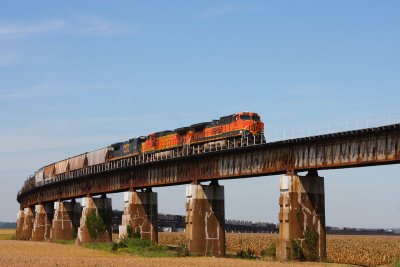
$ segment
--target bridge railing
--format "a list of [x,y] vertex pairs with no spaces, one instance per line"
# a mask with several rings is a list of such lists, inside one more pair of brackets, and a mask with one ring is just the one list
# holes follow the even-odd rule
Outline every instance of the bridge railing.
[[217,151],[237,149],[242,147],[255,146],[260,145],[265,143],[265,136],[263,135],[253,136],[249,136],[242,138],[236,138],[227,141],[225,145],[215,142],[215,145],[201,146],[197,144],[191,145],[189,144],[185,146],[168,151],[171,153],[165,153],[159,152],[144,154],[137,156],[116,160],[92,166],[88,166],[81,169],[66,172],[52,177],[39,182],[35,183],[35,177],[31,176],[26,180],[23,187],[17,194],[20,195],[33,189],[42,186],[67,180],[79,178],[100,173],[134,166],[154,162],[177,158],[186,157],[194,155],[217,152]]
[[26,180],[22,188],[17,194],[20,195],[37,187],[69,179],[73,179],[101,173],[107,171],[112,171],[118,169],[144,164],[151,162],[166,160],[173,158],[177,158],[200,154],[216,152],[217,151],[235,149],[248,146],[254,146],[262,144],[293,139],[347,131],[365,128],[370,128],[387,125],[400,122],[400,116],[395,116],[390,115],[386,116],[380,116],[367,118],[366,120],[357,120],[347,121],[343,124],[334,125],[323,128],[316,128],[313,130],[310,128],[299,131],[283,132],[279,134],[274,134],[268,131],[266,135],[262,135],[257,138],[237,138],[233,140],[229,140],[224,146],[216,142],[214,146],[209,146],[191,145],[189,144],[179,148],[173,149],[166,153],[161,152],[145,154],[92,166],[84,167],[84,168],[60,174],[45,180],[35,183],[35,177],[31,176]]
[[400,123],[400,114],[395,115],[391,114],[371,116],[360,118],[355,118],[339,121],[341,122],[325,122],[318,125],[313,125],[309,127],[300,129],[285,130],[285,129],[278,131],[273,132],[269,130],[265,133],[266,142],[273,142],[306,137],[313,136],[356,130],[372,128],[395,124]]

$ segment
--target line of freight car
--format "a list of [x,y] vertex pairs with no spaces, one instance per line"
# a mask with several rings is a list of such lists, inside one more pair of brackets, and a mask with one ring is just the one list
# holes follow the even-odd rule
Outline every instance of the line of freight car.
[[106,162],[107,156],[111,148],[109,147],[104,148],[82,154],[48,165],[42,168],[35,172],[35,183],[38,184],[42,182],[47,179],[50,179],[57,175],[70,171],[81,169],[88,166],[93,166],[104,163]]
[[194,145],[207,143],[204,149],[211,147],[217,146],[222,148],[226,147],[226,139],[249,135],[254,136],[260,136],[264,128],[264,124],[260,121],[260,117],[255,113],[247,112],[240,113],[222,117],[218,120],[214,120],[209,122],[194,124],[188,127],[177,128],[173,131],[169,130],[150,134],[145,137],[133,138],[127,141],[118,143],[111,145],[112,148],[108,157],[110,161],[136,156],[142,153],[148,154],[155,153],[157,157],[164,157],[168,156],[172,153],[172,149],[178,148],[187,145]]
[[214,120],[209,122],[194,124],[189,127],[178,128],[173,131],[165,131],[151,134],[146,136],[146,140],[142,143],[141,152],[144,153],[151,153],[186,145],[200,144],[201,143],[240,136],[250,135],[254,136],[262,134],[264,130],[264,124],[262,123],[258,114],[250,112],[242,112],[237,114],[233,114],[228,116],[222,117],[218,120]]
[[243,112],[222,117],[218,120],[214,120],[209,122],[194,124],[188,127],[179,128],[172,131],[164,131],[151,134],[145,137],[133,138],[127,141],[114,144],[108,147],[78,155],[46,166],[35,172],[35,182],[37,184],[46,179],[50,179],[57,175],[95,165],[123,158],[131,157],[143,154],[156,153],[155,156],[160,157],[165,157],[169,156],[173,149],[190,145],[194,146],[197,145],[197,149],[207,150],[216,147],[225,148],[231,138],[250,136],[254,138],[263,134],[264,126],[257,113],[247,112]]

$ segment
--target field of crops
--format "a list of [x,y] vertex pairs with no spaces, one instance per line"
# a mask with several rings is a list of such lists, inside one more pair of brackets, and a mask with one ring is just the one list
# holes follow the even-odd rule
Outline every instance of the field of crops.
[[[400,261],[400,236],[349,236],[327,235],[327,252],[329,261],[334,263],[353,264],[367,266],[374,266],[386,264],[391,264],[396,261]],[[228,253],[235,253],[241,250],[247,251],[249,249],[259,255],[272,244],[277,240],[277,235],[273,234],[238,234],[228,233],[226,240],[226,248]],[[182,233],[159,233],[159,244],[180,245],[185,244],[185,235]],[[0,229],[0,240],[8,240],[12,238],[15,230]],[[3,245],[7,244],[18,247],[23,244],[27,246],[34,243],[28,242],[13,241],[18,243],[0,243]],[[222,261],[217,264],[223,266]],[[44,247],[47,242],[43,242]]]
[[331,236],[327,235],[327,252],[328,256],[333,262],[355,264],[360,265],[373,266],[386,264],[390,264],[397,260],[400,260],[400,237],[388,236]]
[[196,266],[203,267],[307,267],[311,266],[316,267],[324,267],[326,264],[316,263],[310,265],[310,263],[287,263],[249,260],[226,258],[202,257],[159,257],[151,258],[129,255],[126,253],[113,253],[106,251],[90,249],[81,246],[60,244],[55,243],[11,240],[0,240],[0,266],[38,266],[42,267],[65,266],[100,266],[109,267],[114,266],[157,267],[161,266],[168,267],[192,267]]
[[10,240],[14,238],[15,230],[13,229],[0,229],[0,240]]
[[[395,261],[400,259],[400,237],[380,236],[349,236],[327,235],[327,255],[329,260],[335,263],[352,264],[368,266],[373,266],[387,264],[391,264]],[[271,244],[277,240],[277,235],[271,234],[238,234],[228,233],[226,237],[226,248],[227,252],[235,253],[241,250],[252,249],[256,254],[260,255],[262,251],[268,248]],[[159,242],[163,244],[180,245],[184,243],[184,233],[159,233]]]

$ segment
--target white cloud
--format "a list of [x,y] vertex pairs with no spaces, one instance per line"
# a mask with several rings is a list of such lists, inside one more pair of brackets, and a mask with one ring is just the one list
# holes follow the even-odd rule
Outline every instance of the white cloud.
[[17,53],[7,52],[0,52],[0,67],[7,67],[15,64],[21,61],[22,55]]
[[123,132],[113,130],[114,126],[118,128],[125,124],[135,124],[137,119],[127,116],[107,116],[109,117],[99,116],[90,117],[82,115],[82,117],[66,118],[62,116],[58,116],[45,118],[31,118],[27,117],[14,119],[12,124],[2,122],[3,127],[0,133],[0,154],[9,153],[20,154],[37,151],[37,152],[46,153],[50,150],[76,150],[78,154],[87,150],[100,148],[102,145],[106,146],[121,140],[126,140],[132,136],[130,133],[127,137]]
[[66,27],[66,21],[62,19],[58,19],[54,20],[47,20],[38,22],[24,23],[0,23],[0,40],[4,40],[24,38],[30,36],[42,34],[61,30]]
[[[110,37],[123,34],[139,32],[140,28],[138,25],[124,24],[93,15],[80,15],[67,19],[57,19],[23,23],[19,22],[0,22],[0,40],[11,40],[20,39],[43,34],[63,31],[68,34],[75,35],[83,35],[95,37]],[[1,60],[0,65],[1,67]]]
[[95,136],[91,135],[85,136],[73,136],[69,135],[61,136],[51,136],[43,134],[39,134],[33,135],[34,134],[14,133],[7,134],[9,135],[1,134],[2,140],[0,140],[0,153],[18,153],[36,151],[45,151],[49,149],[68,149],[73,148],[80,147],[84,145],[90,145],[94,144],[105,143],[109,144],[116,140],[114,135],[99,135]]
[[231,14],[232,13],[236,10],[235,9],[229,6],[225,6],[227,7],[218,8],[214,8],[207,10],[201,14],[201,19],[210,19],[212,18],[219,17]]
[[46,84],[41,84],[34,86],[24,90],[14,90],[6,92],[0,92],[0,100],[18,99],[25,98],[29,98],[38,96],[42,95],[46,93],[50,90],[50,87]]
[[[73,94],[90,91],[94,91],[98,92],[101,91],[112,90],[119,87],[115,84],[95,84],[63,85],[59,85],[47,82],[44,82],[39,84],[29,87],[25,89],[4,90],[4,88],[0,88],[0,101],[5,100],[22,99],[26,99],[40,96],[44,95],[55,94]],[[2,62],[0,58],[0,68]]]
[[127,33],[137,32],[140,28],[136,25],[126,25],[118,23],[113,22],[113,21],[96,16],[92,15],[82,15],[78,17],[77,24],[81,25],[76,27],[76,31],[79,33],[91,36],[100,37],[109,37]]

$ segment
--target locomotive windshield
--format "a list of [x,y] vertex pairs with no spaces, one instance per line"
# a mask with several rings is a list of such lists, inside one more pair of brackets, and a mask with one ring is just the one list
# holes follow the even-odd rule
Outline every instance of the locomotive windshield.
[[260,121],[260,116],[256,114],[252,114],[254,115],[240,115],[240,119],[243,120],[249,120]]

